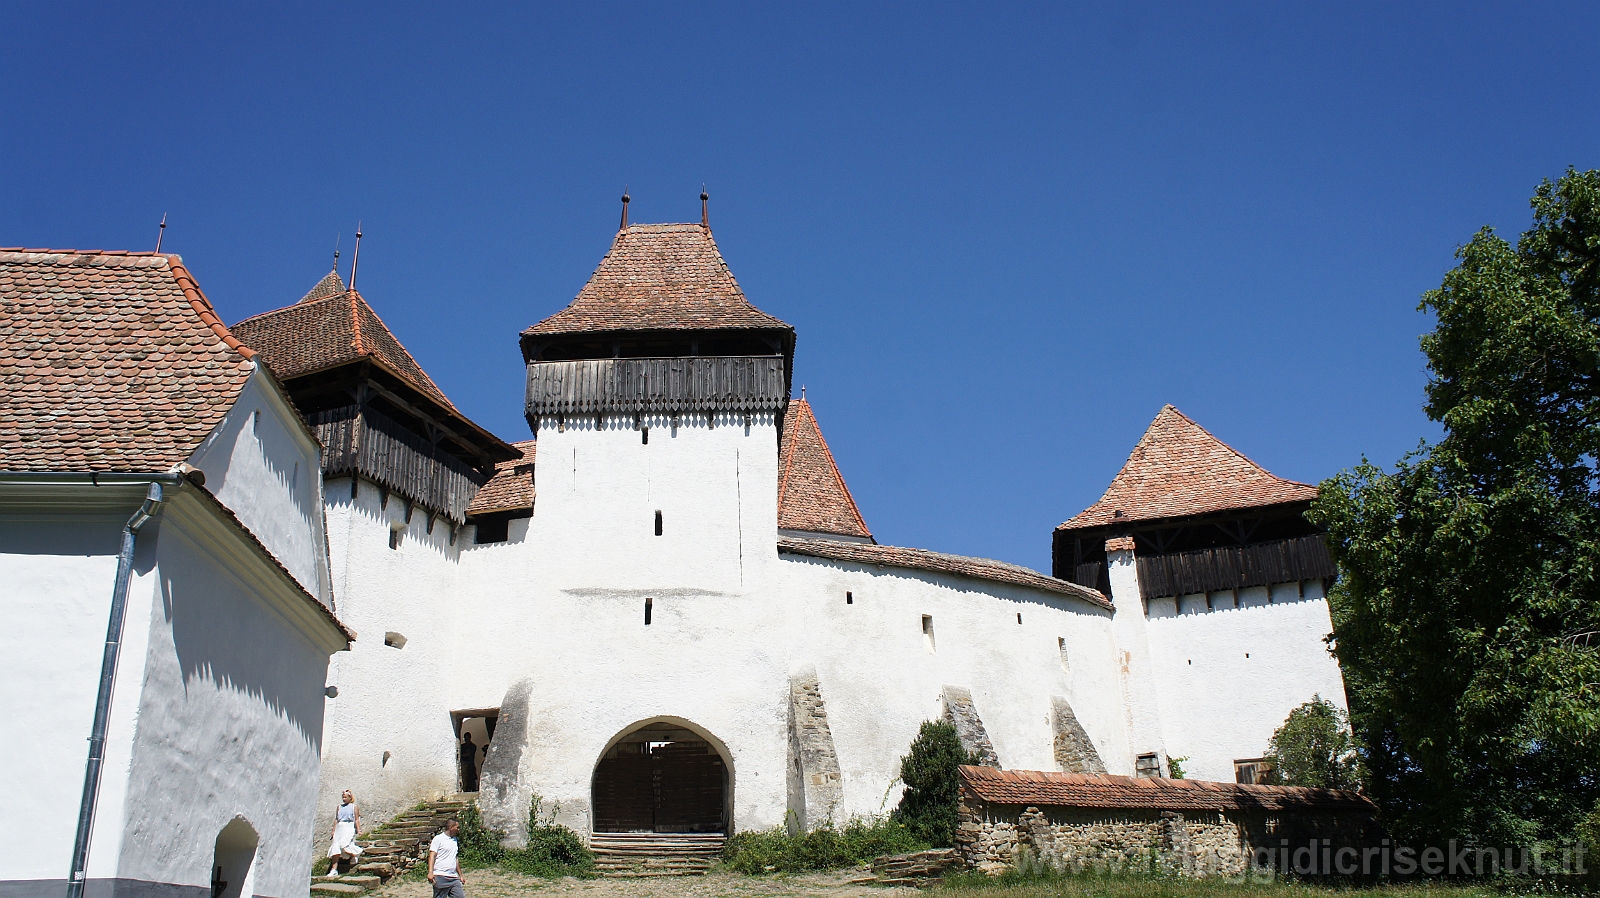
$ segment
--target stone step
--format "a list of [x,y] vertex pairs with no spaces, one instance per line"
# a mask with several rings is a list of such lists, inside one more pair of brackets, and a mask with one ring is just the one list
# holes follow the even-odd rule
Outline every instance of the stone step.
[[395,875],[396,869],[394,865],[387,863],[363,863],[356,867],[357,874],[366,874],[376,876],[385,881]]
[[365,887],[335,882],[314,883],[310,889],[310,894],[315,895],[340,896],[350,896],[359,895],[366,891]]
[[646,878],[680,876],[704,875],[704,871],[685,871],[627,870],[625,871],[606,871],[601,874],[608,878]]
[[364,888],[372,888],[380,885],[382,881],[381,877],[375,875],[368,874],[364,875],[347,875],[340,878],[336,881],[347,884],[360,886]]

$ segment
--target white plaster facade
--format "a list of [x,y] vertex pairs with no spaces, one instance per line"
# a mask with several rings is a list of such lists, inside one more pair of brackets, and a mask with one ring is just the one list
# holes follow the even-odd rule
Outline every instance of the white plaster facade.
[[[965,576],[777,553],[777,430],[773,415],[668,416],[584,417],[544,422],[538,433],[537,499],[532,517],[512,521],[507,541],[475,546],[470,525],[452,544],[446,524],[428,534],[420,511],[407,526],[404,502],[362,482],[353,501],[347,479],[328,486],[331,543],[342,616],[367,638],[334,661],[317,835],[324,839],[340,790],[353,789],[371,821],[458,788],[452,711],[527,705],[519,718],[501,718],[485,766],[480,802],[490,823],[518,836],[533,794],[580,834],[591,831],[591,788],[597,761],[618,736],[646,722],[668,720],[693,728],[718,747],[731,772],[732,829],[765,829],[803,812],[787,784],[793,758],[786,729],[791,678],[816,673],[843,782],[834,818],[885,813],[898,801],[898,762],[922,721],[939,717],[946,686],[968,689],[1002,766],[1053,770],[1052,700],[1066,699],[1110,773],[1132,775],[1140,753],[1188,755],[1191,775],[1233,780],[1233,759],[1259,756],[1289,709],[1319,693],[1342,701],[1338,672],[1320,641],[1328,630],[1325,601],[1308,585],[1305,601],[1252,608],[1249,628],[1223,641],[1141,604],[1130,552],[1112,567],[1114,613],[1072,595]],[[1234,674],[1233,667],[1190,668],[1191,645],[1252,644],[1273,641],[1271,666],[1248,668],[1253,696],[1243,708],[1210,677]],[[404,648],[386,647],[376,635],[401,633]],[[1220,628],[1245,619],[1215,617]]]
[[[246,879],[232,881],[230,893],[287,898],[306,894],[305,852],[317,793],[325,673],[329,655],[344,648],[347,640],[331,616],[317,445],[271,378],[258,367],[225,417],[187,462],[205,475],[205,487],[186,482],[166,485],[159,513],[138,532],[87,869],[88,894],[127,889],[150,895],[209,896],[217,858],[227,853]],[[0,896],[24,898],[65,894],[123,526],[146,496],[146,483],[15,482],[0,480],[0,582],[6,583],[8,623],[0,638],[0,763],[19,785],[9,800],[19,822],[12,849],[0,859]]]

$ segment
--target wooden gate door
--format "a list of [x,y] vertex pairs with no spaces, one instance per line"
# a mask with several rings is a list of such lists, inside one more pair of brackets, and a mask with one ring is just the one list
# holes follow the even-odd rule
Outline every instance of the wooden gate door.
[[727,831],[725,809],[727,774],[721,756],[705,741],[679,739],[671,742],[641,741],[655,734],[647,730],[618,742],[597,765],[592,788],[594,832],[710,833]]

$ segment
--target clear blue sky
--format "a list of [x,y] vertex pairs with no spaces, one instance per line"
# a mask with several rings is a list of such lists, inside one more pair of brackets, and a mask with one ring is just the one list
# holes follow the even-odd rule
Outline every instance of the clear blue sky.
[[627,184],[635,221],[695,220],[701,183],[708,184],[716,239],[753,303],[798,328],[796,375],[879,542],[1002,558],[1048,570],[1050,528],[1096,500],[1152,417],[1169,401],[1276,474],[1315,482],[1367,457],[1387,463],[1435,432],[1419,410],[1425,373],[1416,338],[1432,325],[1415,304],[1452,263],[1452,250],[1485,223],[1512,237],[1529,223],[1527,201],[1540,179],[1600,165],[1600,5],[1256,4],[1223,9],[1135,4],[1007,8],[837,5],[791,12],[771,4],[655,5],[79,5],[10,7],[0,69],[7,99],[0,120],[0,245],[152,249],[160,216],[169,213],[168,237],[228,322],[293,302],[328,269],[335,235],[366,223],[359,288],[459,408],[508,440],[525,439],[517,332],[568,303],[608,248]]

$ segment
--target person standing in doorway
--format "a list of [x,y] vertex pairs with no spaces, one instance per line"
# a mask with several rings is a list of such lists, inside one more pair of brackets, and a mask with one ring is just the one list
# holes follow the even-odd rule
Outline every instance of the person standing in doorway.
[[434,898],[465,898],[464,883],[459,866],[457,835],[460,827],[459,821],[452,818],[447,820],[445,830],[434,837],[429,846],[427,878],[432,885]]
[[459,748],[459,753],[461,772],[462,792],[478,792],[478,778],[476,762],[476,756],[478,748],[474,743],[472,735],[469,731],[464,736]]

